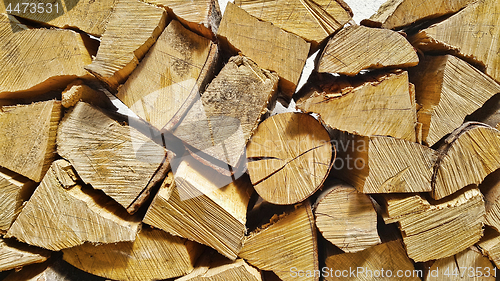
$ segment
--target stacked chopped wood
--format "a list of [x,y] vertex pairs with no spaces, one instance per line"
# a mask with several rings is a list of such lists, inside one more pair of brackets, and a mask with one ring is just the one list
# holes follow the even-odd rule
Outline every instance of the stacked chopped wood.
[[[62,2],[37,4],[33,13],[30,4],[6,0],[0,11],[0,280],[176,280],[180,281],[369,280],[495,280],[500,269],[500,31],[499,0],[387,0],[372,17],[355,24],[352,10],[341,0],[236,0],[232,2],[212,0],[189,1],[167,0],[70,0]],[[290,105],[283,113],[274,109],[277,105]],[[314,64],[311,75],[305,69],[306,62]]]

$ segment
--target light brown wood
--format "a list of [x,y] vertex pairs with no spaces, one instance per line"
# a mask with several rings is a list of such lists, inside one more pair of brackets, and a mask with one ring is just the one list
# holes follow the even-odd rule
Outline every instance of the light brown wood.
[[485,224],[486,224],[496,229],[497,231],[500,230],[500,169],[497,169],[496,171],[487,176],[484,180],[479,186],[484,196],[485,204],[486,215],[485,220],[486,218]]
[[67,108],[75,106],[79,101],[83,101],[102,108],[110,109],[114,109],[115,107],[105,93],[100,91],[95,90],[88,86],[81,80],[77,79],[70,83],[62,93],[62,98],[61,102],[63,107]]
[[222,44],[226,49],[237,50],[254,61],[262,68],[274,71],[281,77],[279,83],[281,92],[289,99],[294,92],[309,52],[310,44],[301,38],[293,34],[286,32],[270,23],[260,21],[232,3],[228,3],[219,27],[217,35]]
[[297,102],[297,107],[305,112],[318,113],[325,124],[333,128],[366,136],[380,135],[393,137],[416,142],[416,108],[415,97],[408,80],[408,73],[404,71],[397,71],[386,74],[365,77],[361,79],[347,79],[335,77],[328,77],[322,76],[321,82],[311,81],[312,87]]
[[134,213],[144,202],[149,197],[151,188],[162,180],[169,168],[169,162],[166,150],[132,127],[123,125],[112,119],[99,109],[83,102],[80,102],[66,114],[58,129],[57,140],[58,145],[57,150],[62,157],[69,160],[84,182],[93,186],[93,188],[101,190],[123,206],[130,213]]
[[497,16],[500,11],[500,3],[495,0],[480,0],[470,4],[458,13],[439,23],[422,30],[409,39],[413,45],[423,51],[450,51],[468,60],[481,65],[485,68],[486,73],[498,82],[500,82],[500,58],[498,51],[500,48],[500,41],[497,39],[500,34],[500,17]]
[[84,187],[78,184],[68,188],[62,185],[63,179],[57,176],[57,165],[63,166],[68,163],[58,163],[68,161],[60,159],[55,161],[7,233],[6,237],[14,237],[23,242],[55,251],[83,244],[86,241],[96,243],[110,243],[124,241],[134,241],[140,225],[140,219],[129,215],[122,207],[99,191],[94,190],[88,186]]
[[141,281],[165,279],[184,275],[192,271],[195,262],[202,249],[199,244],[177,237],[172,236],[167,233],[160,230],[144,226],[134,242],[125,242],[110,244],[93,245],[87,243],[83,245],[63,250],[63,257],[65,261],[78,268],[89,273],[111,279],[122,280]]
[[50,252],[36,247],[29,246],[25,244],[17,242],[11,239],[6,239],[0,238],[0,272],[12,269],[19,269],[24,266],[36,263],[42,263],[50,257]]
[[272,116],[262,122],[257,129],[247,147],[246,153],[248,162],[247,169],[255,189],[262,198],[270,203],[284,205],[294,204],[303,201],[315,192],[323,183],[329,173],[334,156],[328,133],[321,123],[309,114],[288,112]]
[[31,29],[20,23],[12,16],[0,13],[0,47],[2,59],[0,61],[0,98],[17,98],[41,94],[59,88],[63,88],[70,82],[78,77],[87,78],[91,77],[83,67],[91,63],[91,57],[85,46],[81,35],[73,31],[54,29]]
[[320,57],[318,68],[319,72],[337,73],[352,76],[358,74],[361,70],[370,69],[375,69],[387,67],[408,67],[417,65],[419,61],[416,51],[405,38],[400,34],[390,30],[371,28],[363,26],[351,25],[353,26],[347,26],[330,38]]
[[456,12],[475,0],[394,0],[389,0],[381,5],[377,12],[368,19],[363,20],[361,24],[369,26],[380,27],[390,29],[399,29],[419,21],[438,17]]
[[85,68],[108,85],[111,90],[116,90],[119,85],[123,83],[136,67],[159,36],[168,22],[165,10],[145,3],[137,0],[117,0],[113,11],[106,26],[106,30],[101,38],[101,42],[96,56],[91,63]]
[[234,181],[231,177],[224,177],[188,157],[183,160],[174,171],[175,175],[170,172],[149,208],[143,221],[148,224],[166,231],[174,235],[182,237],[210,246],[229,259],[235,260],[241,248],[246,230],[246,212],[252,190],[251,183],[246,175]]
[[433,179],[433,190],[432,195],[434,199],[440,199],[453,193],[462,188],[472,184],[477,185],[488,175],[500,167],[500,132],[490,126],[480,123],[468,122],[455,130],[450,136],[446,138],[445,142],[439,149],[440,155],[436,163]]
[[408,256],[416,262],[420,262],[449,257],[466,249],[479,241],[483,234],[483,225],[485,213],[484,201],[479,189],[473,187],[464,189],[449,197],[440,201],[428,200],[420,195],[387,195],[386,200],[387,215],[384,219],[388,223],[397,221],[402,232]]
[[418,113],[418,121],[423,124],[422,132],[424,142],[431,146],[438,142],[441,138],[450,133],[464,122],[465,117],[477,110],[488,100],[496,94],[500,92],[500,85],[492,79],[469,64],[462,60],[451,55],[441,56],[429,56],[424,58],[418,66],[409,70],[410,76],[410,81],[415,84],[416,92],[416,99],[421,107]]
[[484,255],[485,255],[494,263],[498,270],[500,266],[500,234],[492,228],[487,227],[484,232],[484,236],[482,238],[477,244],[478,247]]
[[316,225],[318,229],[322,234],[324,238],[345,252],[358,252],[370,247],[382,243],[377,232],[377,214],[369,196],[358,192],[354,187],[339,181],[335,182],[326,186],[327,187],[319,196],[314,208],[314,212],[316,220]]
[[301,280],[319,280],[319,276],[307,277],[292,276],[290,272],[299,270],[312,272],[319,269],[317,248],[316,231],[314,224],[314,219],[310,204],[307,200],[303,203],[295,206],[295,209],[291,212],[280,215],[276,215],[272,218],[270,223],[265,225],[253,232],[246,238],[242,249],[239,256],[258,269],[272,271],[284,281]]
[[59,121],[61,117],[61,102],[53,100],[52,101],[40,102],[27,105],[7,106],[1,107],[0,118],[0,153],[0,165],[12,171],[22,175],[39,183],[55,158],[56,142],[56,132]]

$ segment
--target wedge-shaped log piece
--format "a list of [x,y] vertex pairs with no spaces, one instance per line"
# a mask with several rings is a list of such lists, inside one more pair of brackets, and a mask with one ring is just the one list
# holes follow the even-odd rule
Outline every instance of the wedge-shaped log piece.
[[332,141],[335,146],[337,157],[333,164],[334,174],[339,178],[354,186],[361,193],[394,193],[427,192],[431,191],[431,182],[434,164],[438,154],[432,149],[414,142],[395,138],[378,136],[366,137],[335,130],[332,137]]
[[291,1],[283,0],[276,1],[272,0],[259,1],[247,0],[236,0],[235,4],[246,11],[250,14],[264,21],[270,22],[286,31],[293,33],[300,36],[310,42],[319,43],[329,35],[338,30],[351,19],[352,15],[350,9],[348,10],[339,1],[311,0],[302,1],[298,0]]
[[61,159],[55,161],[40,184],[35,191],[7,233],[7,237],[14,237],[23,242],[55,251],[83,244],[86,241],[96,243],[110,243],[124,241],[133,241],[139,229],[140,220],[131,216],[118,204],[99,191],[94,190],[87,186],[83,188],[80,184],[67,188],[60,183],[64,181],[64,177],[58,175],[56,166],[62,166],[66,164],[57,162],[68,162]]
[[59,127],[57,136],[58,152],[65,159],[69,160],[84,182],[93,186],[93,188],[102,190],[126,209],[130,213],[134,213],[149,196],[151,188],[163,179],[169,167],[166,150],[132,127],[123,125],[112,119],[103,112],[88,104],[80,102],[66,114]]
[[498,38],[500,35],[500,17],[497,16],[500,12],[500,2],[493,0],[479,0],[469,5],[456,14],[445,20],[428,28],[422,30],[418,33],[410,38],[413,45],[424,51],[451,51],[462,57],[473,62],[481,65],[485,68],[485,72],[500,83],[500,59],[498,51],[500,48],[500,42]]
[[408,67],[417,65],[419,60],[416,52],[409,42],[400,34],[391,30],[372,28],[354,25],[346,27],[333,36],[328,42],[320,58],[319,62],[318,71],[323,72],[336,73],[353,76],[366,69],[375,69],[387,67]]
[[22,209],[24,201],[27,201],[35,189],[36,185],[35,183],[23,177],[4,168],[0,168],[0,205],[2,209],[0,213],[0,233],[5,233],[10,227]]
[[36,182],[40,182],[49,168],[52,162],[55,158],[56,142],[56,133],[58,124],[61,117],[61,102],[53,100],[52,101],[40,102],[27,105],[7,106],[1,107],[0,118],[0,153],[0,165],[12,171],[22,175]]
[[448,257],[461,252],[479,241],[483,234],[483,225],[485,213],[484,201],[478,188],[471,187],[464,189],[449,197],[440,201],[428,200],[419,195],[408,196],[404,195],[386,195],[387,217],[383,219],[388,223],[397,221],[402,232],[408,256],[417,262],[421,262]]
[[254,61],[262,68],[277,72],[280,77],[279,85],[282,92],[286,97],[290,98],[294,92],[309,52],[310,44],[296,35],[284,31],[268,22],[262,22],[250,15],[242,9],[231,3],[228,3],[219,27],[217,35],[221,41],[221,45],[226,47],[226,49],[235,49]]
[[319,276],[293,276],[291,273],[292,270],[307,272],[313,272],[318,269],[318,252],[316,234],[316,230],[314,224],[314,218],[311,209],[310,203],[306,200],[303,204],[297,205],[293,211],[279,216],[275,215],[269,224],[263,226],[250,234],[245,240],[243,248],[238,256],[244,259],[250,264],[262,270],[274,271],[283,281],[300,280],[319,280]]
[[76,77],[91,78],[84,67],[91,63],[91,57],[85,46],[81,35],[71,30],[45,29],[30,29],[26,26],[21,24],[12,16],[0,13],[0,54],[1,58],[0,63],[0,98],[18,98],[35,95],[59,88],[63,88]]
[[35,247],[30,246],[10,239],[6,239],[0,238],[0,272],[12,269],[18,269],[24,266],[36,263],[41,263],[47,260],[50,256],[50,252],[46,250]]
[[[57,27],[62,28],[76,28],[89,34],[96,36],[101,36],[105,29],[106,24],[110,16],[116,0],[68,0],[60,2],[47,2],[37,8],[36,12],[28,12],[20,2],[12,1],[5,2],[0,7],[0,13],[6,13],[6,9],[11,2],[9,14]],[[21,4],[20,8],[16,9],[17,3]]]
[[498,231],[500,230],[500,169],[499,169],[487,176],[484,180],[479,186],[479,187],[484,195],[485,202],[486,216],[486,224],[491,226]]
[[317,228],[322,234],[324,238],[345,252],[358,252],[377,244],[382,243],[377,232],[377,214],[369,196],[358,192],[355,188],[339,181],[337,181],[328,186],[320,195],[316,203],[315,211],[316,223]]
[[477,244],[482,253],[487,256],[494,263],[497,268],[500,267],[500,234],[496,231],[490,228],[485,228],[484,235],[481,240]]
[[83,245],[63,250],[63,259],[72,265],[82,270],[95,275],[116,280],[144,281],[165,279],[185,275],[193,270],[193,266],[202,249],[201,245],[181,238],[172,236],[165,232],[144,226],[134,242],[125,242],[110,244],[93,245],[88,243]]
[[389,0],[381,5],[377,12],[368,19],[363,20],[361,23],[368,26],[380,27],[388,29],[398,29],[409,25],[420,20],[436,18],[444,15],[453,13],[458,11],[470,3],[474,2],[476,0],[428,0],[424,1],[416,0]]
[[250,196],[253,190],[248,177],[244,176],[234,181],[229,177],[225,178],[194,160],[194,159],[182,161],[175,171],[175,182],[173,173],[170,172],[148,210],[143,221],[148,224],[166,231],[174,235],[182,237],[210,246],[228,258],[234,260],[241,249],[246,229],[246,212]]
[[330,170],[333,159],[333,150],[328,132],[320,122],[307,114],[290,112],[272,116],[260,124],[247,147],[247,169],[255,189],[263,199],[274,204],[286,205],[301,202],[310,196],[322,185]]
[[97,55],[90,65],[85,68],[95,75],[95,76],[107,84],[110,89],[114,90],[125,81],[160,35],[167,23],[167,16],[165,10],[145,3],[137,0],[117,0],[112,14],[106,26],[106,30],[101,38],[101,41]]
[[433,178],[433,190],[432,194],[433,198],[437,200],[454,193],[458,190],[471,184],[479,185],[487,175],[500,168],[500,131],[482,123],[468,122],[455,130],[450,136],[445,139],[445,143],[440,147],[438,151],[440,155],[436,163]]
[[75,106],[79,101],[83,101],[102,108],[111,109],[115,108],[111,101],[104,92],[95,90],[88,86],[81,80],[77,79],[69,84],[66,88],[62,93],[62,98],[61,102],[63,107],[67,108]]
[[[416,270],[413,264],[406,254],[403,244],[400,240],[395,240],[371,247],[363,251],[355,253],[348,253],[331,255],[326,258],[325,264],[328,271],[324,276],[326,281],[335,280],[339,280],[334,276],[337,271],[341,274],[347,272],[347,276],[342,277],[343,280],[373,280],[381,278],[383,276],[387,278],[389,269],[394,279],[398,270],[408,274],[404,280],[413,280],[418,281],[423,275],[423,271]],[[355,274],[348,274],[354,270]],[[385,271],[383,274],[381,270]]]
[[409,70],[410,76],[410,81],[415,84],[417,103],[421,106],[418,112],[418,120],[422,124],[422,137],[424,142],[431,146],[438,142],[441,138],[450,133],[462,124],[466,116],[472,113],[481,107],[485,102],[496,94],[500,92],[500,85],[492,79],[469,64],[460,59],[450,55],[444,56],[427,56],[422,60],[418,66]]
[[323,121],[330,127],[366,136],[380,135],[393,137],[416,142],[416,106],[413,88],[409,83],[407,71],[397,71],[387,74],[367,77],[363,79],[325,78],[319,85],[314,82],[310,90],[297,101],[297,107],[303,111],[318,113]]

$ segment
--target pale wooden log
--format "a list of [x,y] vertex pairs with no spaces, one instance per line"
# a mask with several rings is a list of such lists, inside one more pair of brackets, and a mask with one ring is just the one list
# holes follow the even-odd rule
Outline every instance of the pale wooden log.
[[167,24],[167,16],[165,10],[145,3],[137,0],[117,0],[113,11],[106,26],[106,30],[101,38],[101,43],[96,56],[90,65],[85,68],[108,85],[111,90],[116,90],[119,85],[123,83],[136,67],[159,36]]
[[[116,0],[70,0],[68,1],[52,2],[44,2],[42,14],[41,9],[34,13],[30,11],[31,7],[24,11],[25,6],[20,5],[20,11],[14,11],[14,9],[19,2],[3,2],[3,5],[0,5],[0,13],[6,13],[7,3],[12,3],[10,14],[38,22],[61,28],[76,28],[89,34],[96,36],[101,36],[105,29],[106,24],[108,21]],[[45,4],[51,3],[52,5]]]
[[317,44],[334,32],[342,28],[342,26],[351,20],[352,11],[348,10],[340,3],[336,1],[316,0],[308,0],[304,1],[296,0],[292,1],[284,0],[266,0],[262,1],[248,0],[235,0],[235,4],[246,11],[251,15],[256,17],[264,21],[270,22],[286,31],[293,33],[303,38],[307,41]]
[[439,23],[422,30],[410,38],[411,43],[422,51],[450,51],[465,59],[480,65],[485,68],[486,73],[498,82],[500,82],[500,61],[499,56],[500,42],[498,38],[500,35],[500,17],[497,16],[500,11],[500,2],[493,0],[480,0],[470,4],[462,10],[449,18]]
[[314,212],[316,220],[316,225],[318,229],[322,234],[324,238],[345,252],[358,252],[375,245],[382,243],[377,232],[377,214],[369,196],[358,192],[354,187],[339,181],[337,181],[332,184],[319,195]]
[[248,177],[244,176],[234,181],[229,177],[224,177],[186,156],[175,170],[175,181],[173,173],[169,173],[158,193],[147,211],[143,222],[164,230],[174,235],[186,238],[211,247],[230,259],[235,260],[241,248],[246,230],[246,211],[253,189]]
[[384,218],[386,222],[398,222],[403,235],[403,239],[409,257],[417,262],[421,262],[448,257],[461,252],[480,240],[483,234],[483,225],[485,213],[484,201],[478,188],[466,188],[447,198],[439,201],[430,201],[419,195],[408,196],[404,195],[389,195],[385,196],[388,215]]
[[57,140],[58,146],[57,151],[65,159],[69,160],[84,182],[90,184],[95,188],[103,191],[125,208],[129,213],[133,213],[148,199],[151,188],[162,180],[169,168],[169,162],[166,150],[132,127],[123,125],[112,119],[103,112],[96,108],[83,102],[79,102],[63,119],[58,129]]
[[69,84],[66,88],[62,93],[62,99],[61,103],[63,107],[67,108],[75,106],[79,101],[83,101],[102,108],[110,109],[114,109],[115,107],[105,93],[100,91],[95,90],[88,86],[81,80],[77,79]]
[[167,233],[160,230],[144,226],[134,242],[125,242],[110,244],[93,245],[87,243],[83,245],[63,250],[63,259],[72,265],[82,270],[95,275],[118,280],[143,281],[165,279],[184,275],[192,271],[195,262],[202,250],[201,245],[181,238],[172,236]]
[[274,204],[286,205],[301,202],[314,193],[323,183],[329,173],[334,156],[329,134],[320,122],[307,114],[290,112],[272,116],[261,123],[250,140],[246,152],[248,161],[247,169],[255,189],[263,199]]
[[50,256],[50,252],[46,250],[31,246],[8,239],[0,238],[0,271],[4,271],[12,269],[19,269],[24,266],[36,263],[41,263],[47,260]]
[[26,26],[21,24],[12,16],[0,13],[0,47],[2,59],[0,61],[0,98],[7,99],[17,98],[41,94],[57,88],[63,88],[70,82],[78,77],[87,78],[91,77],[83,67],[91,63],[91,57],[85,46],[81,35],[73,31],[53,29],[30,29]]
[[279,83],[281,91],[287,98],[290,98],[294,92],[309,52],[310,44],[301,38],[293,34],[286,32],[270,23],[260,21],[232,3],[228,3],[219,27],[217,36],[221,41],[221,45],[228,49],[240,51],[243,55],[247,56],[258,64],[262,68],[274,71],[281,77]]
[[53,100],[52,101],[40,102],[28,105],[7,106],[1,107],[0,118],[0,153],[0,165],[12,171],[22,175],[39,183],[55,158],[56,142],[56,132],[59,121],[61,117],[61,102]]
[[418,121],[423,124],[422,130],[424,142],[431,146],[438,142],[441,138],[450,133],[464,122],[465,117],[478,109],[489,99],[497,93],[500,93],[500,85],[492,79],[469,64],[460,59],[450,55],[444,56],[425,56],[418,66],[409,70],[410,76],[410,81],[415,84],[417,102],[421,107],[418,112]]
[[479,186],[484,196],[486,214],[484,223],[494,228],[498,231],[500,230],[500,169],[499,169],[487,176],[484,180]]
[[140,225],[140,219],[129,215],[121,206],[100,192],[88,187],[83,187],[78,184],[71,187],[66,187],[61,184],[64,180],[57,176],[57,165],[63,166],[68,163],[57,163],[68,161],[60,159],[55,161],[40,184],[35,191],[7,233],[6,237],[15,237],[19,240],[28,244],[37,246],[56,251],[82,244],[87,241],[97,243],[110,243],[124,241],[134,241]]
[[455,130],[450,136],[446,138],[444,143],[439,149],[440,155],[436,163],[433,178],[433,190],[432,195],[434,199],[440,199],[451,194],[464,187],[472,184],[477,185],[488,175],[500,167],[500,132],[490,126],[480,123],[468,122]]
[[434,262],[428,270],[425,280],[427,281],[456,280],[480,280],[491,281],[496,280],[495,278],[496,274],[494,265],[489,261],[487,257],[484,257],[476,247],[473,246],[451,257],[440,259]]
[[416,141],[416,106],[414,92],[408,80],[408,73],[404,71],[398,71],[375,76],[369,76],[363,79],[325,78],[318,85],[316,81],[311,82],[312,88],[297,101],[297,107],[303,111],[318,113],[325,124],[333,128],[366,136],[380,135],[385,136],[390,136],[414,142]]
[[0,204],[1,208],[0,215],[0,233],[5,233],[17,217],[23,207],[23,203],[28,200],[35,189],[36,185],[35,183],[23,177],[4,168],[0,168]]
[[337,157],[333,165],[333,173],[339,178],[354,186],[361,193],[393,193],[426,192],[432,191],[431,181],[435,162],[438,154],[432,149],[414,142],[395,138],[378,136],[366,137],[335,130],[332,137],[332,141],[335,146]]
[[478,247],[484,255],[485,255],[494,263],[497,268],[500,268],[500,234],[492,228],[487,227],[484,232],[484,236],[481,239],[477,244]]
[[258,269],[272,271],[284,281],[293,280],[319,280],[319,276],[305,277],[292,277],[291,272],[292,268],[304,271],[313,271],[319,269],[317,247],[316,230],[314,224],[314,218],[311,209],[310,203],[306,200],[302,204],[295,206],[295,210],[272,218],[270,223],[265,225],[251,233],[246,238],[242,249],[239,256]]
[[389,0],[381,5],[377,12],[368,19],[361,21],[361,24],[369,26],[386,28],[387,29],[400,29],[421,20],[431,19],[456,12],[474,1],[475,0],[393,0]]
[[[348,253],[331,255],[326,258],[325,265],[328,273],[324,275],[326,281],[335,280],[339,280],[338,275],[343,280],[369,280],[384,279],[382,275],[388,280],[388,271],[391,271],[392,278],[397,279],[397,271],[401,270],[403,275],[406,271],[410,275],[403,278],[406,280],[421,280],[420,277],[423,277],[423,272],[416,270],[413,264],[406,254],[403,244],[400,240],[395,240],[371,247],[363,251],[355,253]],[[383,268],[384,273],[380,272]],[[354,274],[350,273],[354,270]]]
[[353,25],[344,28],[333,36],[328,42],[319,59],[318,71],[323,72],[336,73],[353,76],[366,69],[375,69],[387,67],[409,67],[417,65],[419,60],[416,52],[409,42],[399,33],[389,30]]

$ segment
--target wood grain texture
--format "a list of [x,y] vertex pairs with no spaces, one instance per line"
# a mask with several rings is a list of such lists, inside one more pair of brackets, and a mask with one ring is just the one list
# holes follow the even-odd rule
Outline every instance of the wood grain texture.
[[87,243],[83,245],[63,250],[63,257],[65,261],[78,268],[89,273],[111,279],[120,280],[141,281],[165,279],[185,275],[193,270],[193,266],[197,258],[201,251],[200,245],[181,238],[172,236],[167,233],[160,230],[148,227],[143,227],[141,231],[137,236],[135,242],[125,242],[110,244],[93,245]]
[[36,182],[40,182],[54,159],[55,159],[57,126],[61,117],[61,102],[53,100],[52,101],[40,102],[27,105],[7,106],[1,107],[0,118],[0,130],[2,133],[0,136],[0,165],[12,171],[20,174]]
[[153,185],[161,180],[166,173],[169,166],[166,150],[132,127],[120,124],[109,117],[102,111],[88,104],[80,102],[66,114],[59,127],[57,136],[58,152],[65,159],[69,160],[84,182],[90,184],[95,188],[103,191],[131,213],[135,212],[149,195],[149,191]]
[[228,3],[219,27],[217,36],[221,41],[221,45],[228,49],[235,49],[239,51],[244,55],[256,62],[259,67],[276,72],[280,77],[279,85],[281,90],[286,97],[290,98],[294,92],[309,52],[310,44],[301,38],[293,34],[288,33],[270,23],[260,21],[232,3]]
[[85,46],[81,35],[73,31],[54,29],[31,29],[20,23],[12,16],[0,13],[0,98],[19,98],[29,96],[33,96],[66,86],[66,84],[79,77],[90,78],[90,74],[83,68],[91,62],[91,57]]
[[486,224],[492,227],[496,230],[500,230],[500,169],[499,169],[487,176],[479,186],[479,187],[484,195],[486,214]]
[[347,26],[330,38],[320,57],[318,68],[319,72],[337,73],[352,76],[358,74],[361,70],[370,69],[375,69],[387,67],[409,67],[417,65],[419,60],[416,52],[409,42],[400,34],[391,30],[372,28],[354,25],[352,26]]
[[500,265],[500,234],[496,231],[491,228],[486,228],[484,232],[484,236],[482,238],[477,244],[482,253],[488,257],[495,265],[498,268]]
[[159,36],[167,24],[167,16],[165,10],[136,0],[117,0],[113,11],[106,26],[106,30],[102,36],[98,52],[91,64],[85,68],[108,85],[109,89],[116,90],[119,85],[123,83],[136,67]]
[[36,247],[29,246],[25,244],[17,242],[11,239],[0,238],[0,272],[12,269],[19,269],[24,266],[36,263],[42,263],[50,257],[50,252]]
[[88,86],[81,80],[77,79],[68,84],[66,88],[62,93],[62,98],[61,103],[63,107],[67,108],[75,106],[79,101],[83,101],[101,108],[108,109],[116,109],[104,92],[96,90]]
[[321,123],[308,114],[289,112],[272,116],[262,122],[257,129],[247,147],[247,169],[255,189],[263,199],[274,204],[286,205],[301,202],[314,193],[323,183],[330,170],[334,156],[328,133]]

